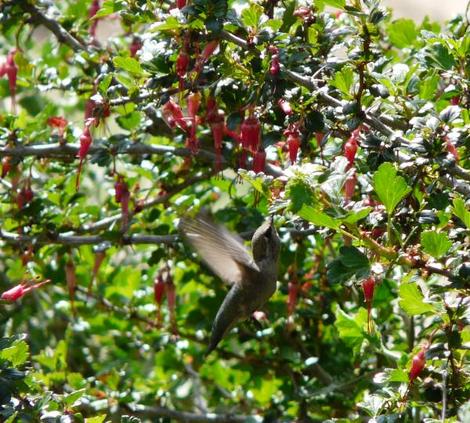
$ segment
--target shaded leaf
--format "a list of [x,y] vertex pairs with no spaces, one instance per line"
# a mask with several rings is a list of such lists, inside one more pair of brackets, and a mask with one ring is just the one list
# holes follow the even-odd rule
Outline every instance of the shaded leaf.
[[452,245],[452,243],[446,234],[441,232],[439,233],[433,230],[429,230],[431,231],[426,231],[421,234],[421,244],[425,252],[431,255],[435,258],[439,258],[446,254],[449,249]]
[[424,302],[424,298],[421,292],[418,287],[416,283],[405,283],[400,285],[399,291],[399,295],[400,299],[399,302],[400,306],[407,314],[412,315],[419,315],[431,312],[435,312],[434,307],[430,304]]
[[387,162],[381,165],[373,177],[373,186],[380,200],[385,206],[388,213],[391,214],[402,199],[411,192],[411,188],[407,184],[404,178],[397,175],[397,171],[391,163]]

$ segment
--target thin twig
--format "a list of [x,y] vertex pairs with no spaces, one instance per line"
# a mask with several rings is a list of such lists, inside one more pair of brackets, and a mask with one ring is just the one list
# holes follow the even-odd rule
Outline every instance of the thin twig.
[[[16,245],[50,245],[55,244],[68,246],[97,245],[110,240],[108,237],[100,235],[85,235],[43,234],[35,236],[25,235],[21,235],[4,231],[0,231],[0,239],[9,244]],[[178,241],[178,235],[123,235],[121,241],[123,245],[154,244],[160,244],[171,245]]]
[[76,52],[85,51],[87,50],[85,45],[84,45],[78,40],[65,30],[58,22],[53,19],[49,18],[41,11],[35,6],[31,4],[27,1],[21,1],[17,3],[20,4],[23,9],[31,15],[31,20],[37,24],[45,26],[49,30],[55,35],[59,42],[66,44],[70,47]]
[[144,417],[150,419],[154,419],[158,417],[165,417],[183,422],[204,423],[242,423],[248,421],[252,416],[228,414],[217,414],[213,413],[199,414],[183,411],[179,411],[165,407],[159,406],[149,406],[134,404],[136,405],[125,405],[133,415]]

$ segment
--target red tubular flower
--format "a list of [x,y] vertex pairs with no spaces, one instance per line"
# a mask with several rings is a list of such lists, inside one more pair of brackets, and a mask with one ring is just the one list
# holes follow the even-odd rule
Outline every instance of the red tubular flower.
[[357,141],[359,137],[360,132],[360,128],[356,128],[352,133],[350,137],[347,141],[344,146],[344,155],[347,159],[350,165],[353,165],[358,148],[358,143]]
[[241,140],[243,148],[252,152],[257,152],[261,135],[260,121],[255,117],[249,117],[242,122],[241,129]]
[[409,380],[411,384],[421,373],[425,366],[426,361],[425,357],[425,353],[427,349],[427,348],[423,347],[412,359],[412,363],[409,374]]
[[321,146],[322,140],[323,142],[324,134],[321,132],[317,132],[316,131],[315,136],[318,146]]
[[142,48],[143,44],[141,39],[137,37],[133,37],[132,41],[129,47],[130,57],[135,57],[138,51]]
[[224,135],[226,135],[234,140],[236,144],[240,144],[241,142],[241,136],[236,132],[231,130],[226,126],[224,126]]
[[163,106],[163,111],[164,115],[165,113],[169,116],[171,116],[175,123],[177,125],[183,130],[187,132],[188,130],[188,125],[184,117],[181,107],[171,99]]
[[355,169],[352,174],[349,176],[347,178],[344,185],[344,197],[347,203],[350,201],[354,194],[357,182],[357,177]]
[[80,143],[80,147],[76,157],[80,158],[82,160],[85,158],[88,153],[89,150],[92,143],[92,137],[90,131],[88,127],[85,127],[82,134],[79,139]]
[[187,139],[187,146],[195,155],[199,148],[199,143],[196,136],[197,128],[197,115],[200,105],[201,94],[198,92],[194,92],[189,95],[187,99],[187,107],[189,118],[191,122],[191,126],[189,131],[189,135]]
[[457,96],[452,97],[450,101],[451,104],[454,105],[459,105],[460,101],[460,96],[457,95]]
[[68,124],[68,122],[65,118],[58,116],[53,116],[48,118],[47,123],[47,124],[53,128],[56,128],[60,131],[58,132],[62,131],[62,134]]
[[187,104],[188,114],[191,119],[195,120],[200,106],[201,94],[198,92],[194,92],[190,94],[189,95],[187,99]]
[[375,284],[376,282],[374,277],[370,275],[370,277],[366,279],[362,282],[362,286],[364,294],[364,299],[366,303],[371,303],[373,299],[374,294]]
[[270,44],[272,45],[269,45],[267,49],[270,54],[278,54],[279,52],[279,48],[274,45]]
[[84,130],[80,138],[80,147],[77,156],[80,160],[77,172],[76,189],[78,191],[80,184],[80,178],[83,162],[85,159],[92,143],[92,139],[90,131],[88,126],[85,126]]
[[217,120],[219,114],[218,111],[217,107],[217,103],[214,97],[210,96],[208,98],[206,102],[206,108],[205,121],[210,122],[214,119]]
[[116,181],[114,186],[115,190],[115,201],[118,203],[120,203],[122,198],[122,194],[125,188],[125,183],[122,176],[120,175],[119,174],[117,181]]
[[98,23],[98,19],[93,19],[100,8],[100,1],[98,0],[93,0],[88,10],[88,18],[91,19],[91,23],[89,29],[89,33],[92,38],[96,38],[96,31]]
[[91,280],[90,280],[88,288],[88,295],[91,295],[92,291],[93,283],[96,278],[98,274],[98,272],[106,256],[106,255],[105,251],[97,251],[95,254],[95,258],[93,267]]
[[221,158],[223,135],[224,137],[225,119],[223,113],[219,113],[211,118],[210,125],[214,143],[214,148],[216,156],[216,170],[218,171],[221,169],[222,157]]
[[287,100],[283,99],[279,99],[278,102],[279,107],[280,107],[284,114],[288,115],[292,115],[293,113],[293,111],[290,104]]
[[190,60],[190,58],[188,54],[184,52],[180,52],[177,58],[175,66],[176,66],[176,74],[181,78],[182,78],[186,75]]
[[301,6],[294,10],[294,11],[293,15],[300,18],[305,19],[310,18],[310,17],[312,13],[312,9],[308,7],[304,6]]
[[448,152],[454,157],[457,163],[458,163],[459,159],[459,155],[457,150],[455,146],[447,135],[446,137],[445,135],[444,139],[446,143],[446,147]]
[[54,117],[49,117],[47,121],[47,124],[53,128],[57,128],[58,132],[59,140],[60,143],[62,143],[64,138],[65,130],[68,124],[68,122],[65,118],[58,116],[52,116]]
[[176,0],[176,4],[178,9],[182,9],[183,8],[186,6],[186,0]]
[[273,54],[275,55],[272,55],[270,67],[269,71],[271,75],[276,76],[280,73],[280,62],[279,57],[277,54]]
[[199,150],[199,142],[196,136],[196,129],[195,125],[192,125],[189,132],[189,135],[187,136],[185,146],[190,150],[192,154],[197,154]]
[[206,45],[201,54],[201,58],[204,64],[213,54],[214,52],[217,48],[219,44],[219,40],[212,40]]
[[165,293],[166,287],[162,276],[160,272],[155,279],[154,282],[154,298],[157,308],[157,314],[156,319],[158,327],[159,326],[161,325],[161,304],[162,304]]
[[3,156],[1,163],[2,165],[1,178],[3,178],[10,172],[11,168],[11,163],[12,157],[10,156],[5,156],[4,158]]
[[224,134],[225,122],[224,113],[219,113],[211,119],[210,124],[214,142],[214,147],[216,151],[221,151],[222,147],[222,143]]
[[87,127],[94,125],[92,126],[98,126],[99,122],[99,121],[95,115],[95,110],[97,106],[96,102],[89,98],[85,104],[84,122]]
[[17,79],[18,67],[15,62],[16,49],[12,49],[8,54],[5,62],[0,68],[0,77],[6,75],[8,80],[11,98],[12,106],[12,113],[15,113],[16,109],[16,95]]
[[195,67],[195,71],[199,74],[201,72],[202,68],[202,67],[213,54],[219,45],[219,41],[217,40],[213,40],[209,42],[208,42],[202,52],[200,56],[198,57],[197,62]]
[[375,287],[376,282],[374,277],[370,275],[370,277],[366,279],[362,282],[362,286],[364,294],[364,302],[365,300],[367,306],[368,320],[368,332],[370,333],[372,328],[371,327],[371,310],[374,293]]
[[23,193],[26,204],[27,203],[31,202],[34,196],[34,193],[31,187],[31,182],[29,178],[25,183],[23,189]]
[[287,307],[288,317],[292,316],[295,310],[297,303],[298,294],[299,286],[298,281],[294,278],[289,282],[288,287],[288,298]]
[[165,293],[165,284],[162,276],[160,272],[155,279],[154,282],[154,298],[157,305],[161,305],[162,304]]
[[297,161],[298,152],[300,147],[301,141],[300,143],[300,138],[297,132],[294,132],[289,134],[287,140],[289,155],[290,162],[293,164]]
[[2,293],[0,298],[4,300],[13,302],[21,298],[26,294],[31,291],[38,288],[47,283],[51,280],[46,280],[39,283],[28,287],[27,283],[23,282],[8,290]]
[[33,259],[34,253],[33,247],[30,244],[23,252],[22,256],[21,257],[22,265],[25,266]]
[[253,171],[256,173],[264,172],[265,171],[266,159],[266,153],[262,146],[255,154],[253,160]]

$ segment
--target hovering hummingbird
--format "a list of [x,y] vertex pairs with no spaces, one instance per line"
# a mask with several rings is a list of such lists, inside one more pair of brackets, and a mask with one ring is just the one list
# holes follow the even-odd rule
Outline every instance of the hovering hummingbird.
[[238,321],[246,319],[255,311],[264,305],[276,290],[277,274],[277,268],[280,246],[280,241],[271,216],[256,230],[252,238],[252,256],[240,238],[223,227],[214,223],[207,216],[199,215],[195,218],[181,218],[180,228],[184,237],[198,253],[215,274],[232,286],[219,309],[213,323],[210,342],[206,355],[216,348],[218,344],[225,335]]

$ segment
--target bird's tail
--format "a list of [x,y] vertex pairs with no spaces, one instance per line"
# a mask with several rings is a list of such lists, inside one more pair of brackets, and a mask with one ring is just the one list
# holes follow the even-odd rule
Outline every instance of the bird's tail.
[[225,335],[237,322],[242,317],[242,306],[240,303],[240,294],[238,291],[239,289],[235,284],[225,298],[216,316],[213,324],[209,346],[205,354],[207,356],[214,350]]

